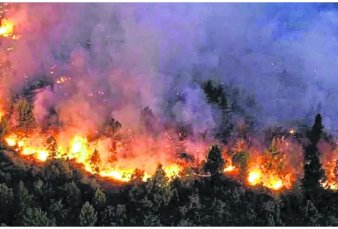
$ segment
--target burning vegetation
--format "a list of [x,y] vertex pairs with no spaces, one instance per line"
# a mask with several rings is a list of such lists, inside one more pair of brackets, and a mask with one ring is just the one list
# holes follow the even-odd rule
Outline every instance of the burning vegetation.
[[[296,129],[292,128],[283,134],[274,136],[268,146],[254,136],[233,138],[225,145],[226,142],[202,133],[197,134],[189,132],[188,128],[182,128],[178,126],[159,123],[152,110],[147,107],[142,111],[139,119],[141,123],[141,130],[124,129],[119,121],[113,118],[105,120],[99,129],[91,129],[85,126],[78,129],[71,119],[61,120],[56,110],[49,110],[44,116],[44,122],[36,120],[36,110],[33,102],[43,97],[46,92],[52,93],[65,87],[72,83],[72,78],[68,76],[55,77],[54,72],[58,70],[55,64],[51,69],[52,81],[30,81],[26,87],[26,91],[8,102],[1,104],[1,139],[4,147],[38,163],[42,163],[55,159],[72,160],[85,171],[91,174],[112,179],[119,182],[126,183],[131,181],[135,172],[140,170],[141,178],[144,182],[154,174],[158,165],[162,165],[167,178],[171,180],[176,177],[186,176],[187,168],[193,169],[193,176],[199,177],[212,176],[218,171],[211,172],[207,169],[201,169],[208,159],[209,145],[216,144],[220,145],[222,152],[220,156],[224,162],[221,169],[224,175],[249,187],[264,187],[273,191],[291,190],[296,183],[303,177],[303,151],[301,141],[295,137]],[[321,187],[336,190],[337,188],[337,158],[331,158],[322,162],[327,178],[322,180]],[[227,114],[229,108],[221,87],[214,87],[210,81],[203,86],[209,102],[218,104]],[[3,19],[1,23],[0,34],[3,38],[13,39],[17,37],[14,33],[15,23],[8,19]],[[88,93],[89,97],[105,95],[102,91]]]
[[[94,208],[87,201],[81,206],[77,194],[82,192],[68,176],[80,177],[87,182],[82,176],[93,178],[107,186],[128,191],[121,199],[129,199],[137,208],[129,210],[135,218],[128,223],[137,226],[139,210],[165,212],[165,207],[176,209],[183,199],[189,199],[189,208],[179,207],[179,213],[205,223],[208,219],[195,215],[201,208],[198,195],[204,196],[205,205],[218,212],[212,222],[225,219],[232,225],[242,225],[242,221],[236,221],[223,209],[241,209],[238,198],[248,199],[254,203],[264,202],[266,212],[254,214],[251,205],[245,208],[248,224],[255,224],[256,218],[261,214],[267,217],[267,224],[283,225],[280,218],[285,217],[285,222],[295,223],[274,209],[293,209],[292,200],[284,200],[288,195],[300,202],[298,195],[301,189],[306,201],[304,222],[311,220],[311,225],[317,225],[320,217],[313,203],[319,195],[335,195],[338,188],[338,143],[324,130],[320,113],[316,117],[312,128],[300,124],[268,129],[257,127],[250,112],[256,109],[256,101],[239,88],[231,84],[226,85],[215,80],[193,80],[194,86],[178,88],[175,92],[162,86],[152,84],[158,78],[144,77],[153,71],[137,66],[137,71],[122,68],[126,63],[113,60],[109,69],[99,69],[97,52],[101,49],[90,41],[82,41],[80,47],[66,54],[53,50],[53,58],[35,63],[33,51],[40,55],[47,54],[44,45],[33,42],[37,39],[59,42],[60,37],[51,35],[46,32],[54,22],[62,30],[57,16],[35,22],[37,26],[25,26],[26,12],[18,6],[6,5],[6,10],[1,10],[0,33],[1,42],[0,52],[0,87],[0,136],[1,158],[10,159],[12,164],[26,163],[33,166],[29,172],[39,174],[34,168],[47,168],[42,174],[57,184],[60,177],[68,182],[61,190],[67,197],[52,204],[48,211],[53,213],[62,208],[62,201],[71,207],[80,208],[80,225],[94,225],[97,217]],[[101,212],[100,219],[103,223],[111,225],[110,218],[126,222],[127,218],[120,212],[126,212],[125,205],[118,204],[116,209],[102,207],[107,201],[96,183],[93,204]],[[33,215],[47,220],[37,224],[53,225],[55,221],[51,220],[32,204],[20,219],[22,224],[30,224],[29,218]],[[153,225],[163,221],[169,224],[165,216],[158,220],[156,213],[150,217],[146,215],[141,223]],[[220,190],[232,197],[233,202],[218,202],[210,197],[224,194]],[[0,183],[0,199],[4,200],[5,193],[11,199],[11,189]],[[42,193],[50,187],[34,182],[34,187],[43,199]],[[0,173],[0,177],[5,183],[14,181],[5,173]],[[170,99],[163,101],[156,97],[167,93]],[[22,182],[18,187],[18,193],[26,192]],[[63,162],[75,167],[73,175]],[[127,66],[137,63],[132,56],[124,54],[132,61]],[[61,221],[66,218],[67,210],[63,216],[54,216]],[[0,209],[0,217],[11,218]],[[185,225],[186,221],[178,221],[175,225]],[[22,67],[16,60],[24,60]],[[67,45],[61,42],[63,48],[68,49]],[[116,38],[119,44],[126,42]],[[63,172],[57,166],[65,167]],[[11,223],[17,219],[6,220]],[[82,175],[75,175],[78,170]],[[71,215],[73,221],[77,216]]]

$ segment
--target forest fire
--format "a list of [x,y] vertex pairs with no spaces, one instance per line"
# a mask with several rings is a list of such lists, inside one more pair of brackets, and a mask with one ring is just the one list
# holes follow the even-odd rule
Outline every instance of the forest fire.
[[[48,143],[46,134],[33,133],[29,132],[24,135],[16,134],[8,134],[4,139],[7,145],[19,153],[24,156],[30,156],[34,158],[38,161],[43,162],[54,158],[58,158],[70,160],[74,160],[84,168],[87,172],[114,179],[121,182],[130,182],[135,169],[140,169],[137,165],[134,167],[130,164],[121,164],[118,160],[111,162],[104,162],[97,150],[101,148],[104,141],[104,138],[89,142],[87,138],[80,135],[75,135],[67,140],[56,144],[57,140]],[[263,186],[273,190],[290,189],[295,181],[291,179],[287,180],[291,176],[297,176],[286,169],[278,172],[271,163],[272,159],[267,156],[271,154],[266,153],[256,157],[255,161],[251,167],[249,167],[246,177],[246,183],[250,186]],[[190,164],[179,164],[174,162],[162,161],[164,171],[169,180],[175,177],[180,177],[183,167]],[[239,169],[242,166],[237,167],[229,156],[223,154],[227,159],[223,170],[224,174],[232,177],[236,179],[240,179],[240,174],[244,172]],[[154,171],[148,170],[143,175],[142,180],[146,181]],[[282,145],[276,143],[276,150],[282,150]],[[279,167],[286,166],[280,163]],[[234,150],[238,149],[238,145],[236,145]],[[58,139],[57,135],[52,139]],[[251,152],[257,153],[257,149]],[[281,143],[286,141],[275,141]],[[120,143],[115,145],[124,145]]]
[[[222,155],[225,161],[223,169],[223,174],[250,187],[264,187],[275,191],[290,190],[302,175],[302,159],[303,151],[300,143],[295,140],[297,129],[289,128],[283,136],[273,137],[268,148],[253,137],[246,139],[239,137],[235,140],[235,144],[222,145],[218,139],[208,135],[205,129],[194,132],[188,127],[182,131],[176,122],[169,123],[160,123],[149,108],[145,108],[141,113],[140,117],[136,118],[135,109],[121,111],[120,118],[129,117],[126,122],[130,125],[125,129],[121,129],[121,124],[112,117],[114,109],[109,110],[102,118],[97,114],[105,110],[105,106],[115,95],[105,98],[110,90],[99,88],[93,88],[80,78],[72,77],[66,71],[81,75],[87,56],[78,51],[70,54],[70,67],[59,70],[56,64],[48,65],[53,67],[48,70],[53,77],[43,86],[40,81],[32,81],[34,85],[25,89],[34,97],[30,100],[21,95],[22,99],[11,101],[9,107],[18,109],[0,111],[0,119],[9,123],[2,140],[9,148],[24,156],[29,156],[40,162],[56,159],[73,160],[89,173],[123,182],[130,182],[136,169],[143,170],[142,180],[145,181],[154,174],[158,165],[163,164],[163,169],[169,181],[182,175],[186,167],[195,169],[196,165],[201,165],[206,157],[210,146],[215,143],[228,152]],[[338,189],[337,180],[337,165],[336,160],[324,163],[327,179],[323,186],[330,189]],[[12,20],[3,19],[0,28],[0,36],[15,39],[14,30],[15,25]],[[128,83],[122,83],[120,89],[114,91],[126,90],[124,97],[127,100],[132,100],[140,94],[135,92]],[[91,108],[99,101],[105,105],[97,107],[98,111]],[[115,106],[120,107],[123,102],[118,101]],[[207,176],[214,175],[205,173],[196,175]],[[117,82],[121,78],[113,78],[112,82]],[[80,93],[71,94],[79,89]],[[56,130],[52,135],[51,129]],[[84,74],[91,74],[90,70]],[[25,80],[29,78],[25,74]],[[95,78],[90,75],[89,79]]]

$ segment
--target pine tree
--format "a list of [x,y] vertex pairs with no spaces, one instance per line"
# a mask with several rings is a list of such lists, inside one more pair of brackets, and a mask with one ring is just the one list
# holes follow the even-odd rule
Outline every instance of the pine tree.
[[315,195],[320,188],[321,184],[319,183],[325,178],[323,169],[322,169],[319,157],[319,151],[317,147],[317,143],[318,143],[323,133],[323,129],[321,115],[317,114],[314,125],[313,124],[312,130],[308,133],[308,137],[311,143],[305,148],[304,163],[304,177],[302,181],[303,188],[308,197]]
[[118,140],[120,139],[119,130],[120,130],[122,126],[120,122],[119,122],[113,118],[106,124],[105,134],[110,137],[112,141],[111,150],[112,155],[110,156],[109,161],[113,162],[116,161],[117,145]]
[[102,192],[98,187],[95,191],[93,198],[93,202],[95,207],[97,208],[95,209],[102,209],[104,206],[106,202],[106,197],[104,192]]
[[156,120],[155,116],[152,111],[148,106],[141,111],[140,120],[144,128],[150,132],[152,132],[154,129],[155,120]]
[[97,218],[97,213],[93,206],[87,201],[83,204],[83,205],[80,212],[79,218],[79,222],[81,226],[93,226],[96,224]]
[[65,200],[68,205],[69,206],[73,207],[77,207],[80,206],[82,197],[81,196],[81,192],[74,181],[67,183],[61,188],[63,190],[65,198]]
[[100,216],[101,216],[101,224],[99,225],[106,226],[115,226],[117,225],[116,218],[116,208],[112,206],[107,206],[102,212]]
[[25,226],[55,226],[55,220],[53,219],[48,218],[47,213],[43,211],[39,208],[27,208],[23,216],[22,221],[22,225]]
[[13,193],[12,189],[8,187],[5,183],[1,183],[0,186],[0,201],[1,205],[0,208],[6,210],[10,209],[13,201]]
[[224,162],[220,149],[216,146],[212,146],[211,150],[209,152],[204,165],[204,171],[206,172],[210,172],[210,173],[212,176],[222,174],[224,163]]
[[144,172],[144,171],[139,169],[135,169],[133,173],[131,178],[131,182],[135,184],[141,184],[143,182]]
[[18,187],[16,198],[16,200],[17,206],[20,212],[18,213],[20,214],[29,207],[32,201],[32,195],[29,194],[28,189],[27,189],[22,181],[20,181]]
[[307,200],[306,207],[305,206],[304,222],[309,226],[319,226],[320,224],[321,215],[318,211],[314,204],[309,200]]
[[14,200],[13,191],[12,189],[8,187],[5,183],[1,183],[0,186],[0,216],[1,222],[5,222],[7,223],[11,217],[13,200]]
[[159,165],[155,173],[148,183],[147,184],[146,189],[147,187],[147,194],[149,198],[153,203],[153,205],[154,209],[158,209],[161,207],[166,206],[169,202],[172,194],[170,189],[170,185],[168,183],[168,178],[167,178],[164,170],[163,169],[162,165]]
[[17,106],[19,117],[19,126],[22,130],[27,131],[31,130],[32,129],[36,126],[36,123],[33,112],[33,107],[26,99],[22,98],[17,102]]
[[64,207],[62,200],[58,200],[51,203],[48,208],[48,211],[50,215],[54,216],[58,224],[58,226],[63,226],[68,215],[70,210]]

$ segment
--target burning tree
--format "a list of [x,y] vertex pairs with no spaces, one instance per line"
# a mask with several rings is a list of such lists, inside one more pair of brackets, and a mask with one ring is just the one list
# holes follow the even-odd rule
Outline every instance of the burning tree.
[[116,120],[113,118],[106,124],[105,134],[110,137],[112,142],[111,147],[112,156],[108,159],[112,162],[116,161],[116,155],[118,146],[118,142],[121,138],[120,133],[119,135],[120,130],[122,127],[121,123]]
[[17,103],[17,109],[19,117],[18,118],[19,124],[19,128],[26,132],[27,132],[35,128],[36,124],[35,119],[33,113],[33,108],[32,104],[28,102],[25,98],[20,98]]

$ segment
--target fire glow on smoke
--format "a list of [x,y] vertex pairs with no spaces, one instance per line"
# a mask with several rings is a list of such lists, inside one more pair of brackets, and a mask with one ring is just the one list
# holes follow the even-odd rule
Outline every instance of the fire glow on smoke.
[[[189,87],[181,87],[179,91],[175,92],[174,105],[167,103],[172,110],[162,111],[162,115],[169,115],[165,121],[159,120],[149,109],[144,111],[146,119],[141,119],[137,112],[150,104],[152,108],[163,105],[157,98],[173,91],[163,86],[172,83],[164,73],[153,75],[154,66],[162,66],[155,60],[163,58],[156,52],[147,55],[149,50],[154,44],[158,35],[150,28],[143,30],[133,20],[133,16],[127,15],[124,23],[127,39],[104,31],[100,22],[90,36],[98,42],[70,39],[75,36],[69,28],[63,24],[62,7],[53,9],[46,5],[41,6],[41,16],[27,20],[33,10],[27,5],[16,5],[10,16],[1,18],[0,35],[2,40],[0,57],[0,66],[6,74],[0,77],[1,88],[0,117],[2,121],[6,120],[8,133],[2,138],[8,147],[24,157],[32,158],[39,164],[55,158],[73,160],[88,173],[110,178],[120,182],[129,182],[137,168],[143,171],[142,179],[145,181],[153,175],[158,165],[162,164],[168,180],[186,175],[186,169],[193,169],[193,176],[205,176],[197,168],[201,167],[212,144],[220,144],[213,137],[210,130],[217,125],[213,118],[212,110],[203,99],[202,92],[196,85]],[[289,136],[274,138],[270,147],[265,147],[257,139],[246,140],[239,138],[222,147],[222,154],[225,162],[223,174],[250,187],[264,187],[274,191],[291,190],[302,175],[302,147],[292,136],[298,130],[290,129]],[[29,90],[33,95],[35,125],[28,128],[20,127],[20,114],[13,108],[15,101],[9,99],[13,94],[24,91],[24,82],[38,82],[34,75],[50,73],[47,78],[50,83],[46,86],[41,86]],[[337,157],[333,156],[322,161],[328,179],[322,185],[326,188],[338,190],[338,170]],[[164,48],[155,51],[181,50],[190,51],[195,49],[195,43],[172,48],[160,43]],[[78,47],[66,55],[57,49],[50,51],[49,45],[62,43],[62,49],[67,50],[74,46]],[[190,123],[190,132],[178,131],[178,123]],[[193,30],[187,22],[182,28],[191,31],[186,36],[195,37]],[[87,47],[93,47],[90,54],[76,45],[81,42]],[[140,46],[132,31],[136,31],[139,36],[146,38]],[[177,44],[178,37],[172,34],[166,34],[172,43]],[[109,42],[109,38],[115,42],[107,46],[114,52],[105,53],[107,47],[101,45]],[[121,121],[122,127],[116,122],[106,123],[115,116]],[[54,64],[58,59],[66,58],[68,63]],[[78,20],[65,20],[73,24],[68,26],[77,27]],[[175,27],[183,23],[174,23],[169,31],[175,31]],[[179,60],[190,62],[191,58],[183,56]],[[174,122],[169,114],[178,113]],[[184,77],[175,79],[185,85]],[[204,61],[215,62],[212,56]],[[180,65],[169,61],[168,66]],[[142,23],[146,26],[150,23],[146,19]],[[117,45],[126,44],[125,50]],[[158,80],[162,80],[161,84],[153,84]],[[122,30],[117,24],[115,30]],[[69,39],[69,43],[62,41]]]

